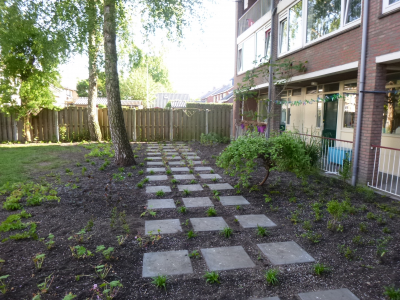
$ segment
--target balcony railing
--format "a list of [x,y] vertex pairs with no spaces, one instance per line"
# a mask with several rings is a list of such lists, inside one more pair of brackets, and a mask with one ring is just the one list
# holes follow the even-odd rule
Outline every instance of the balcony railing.
[[258,0],[257,2],[253,4],[243,16],[239,19],[238,24],[238,36],[240,35],[253,25],[253,24],[269,11],[271,10],[271,6],[272,0]]

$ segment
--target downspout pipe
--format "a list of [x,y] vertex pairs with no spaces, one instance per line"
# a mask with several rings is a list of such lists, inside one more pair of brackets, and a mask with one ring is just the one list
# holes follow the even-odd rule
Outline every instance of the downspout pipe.
[[362,115],[363,107],[364,93],[363,93],[365,85],[366,63],[367,50],[368,28],[369,2],[369,0],[364,0],[363,18],[362,43],[361,54],[360,79],[358,101],[357,121],[356,132],[354,150],[354,158],[352,178],[352,185],[356,186],[357,182],[357,178],[359,162],[360,141],[361,137]]
[[273,81],[273,69],[272,64],[274,63],[275,47],[275,17],[276,11],[275,0],[272,0],[271,7],[271,22],[270,37],[271,49],[270,58],[269,73],[269,77],[268,96],[267,117],[267,126],[266,130],[265,137],[268,138],[270,137],[271,125],[271,115],[270,117],[271,108],[272,89],[274,88]]

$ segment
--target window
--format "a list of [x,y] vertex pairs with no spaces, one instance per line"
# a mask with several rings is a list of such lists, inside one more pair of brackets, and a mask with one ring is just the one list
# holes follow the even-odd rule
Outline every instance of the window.
[[300,96],[302,93],[302,89],[300,88],[296,89],[293,89],[292,92],[292,96]]
[[255,55],[255,49],[254,36],[253,36],[249,38],[244,42],[242,50],[243,52],[243,71],[246,71],[251,69],[254,67]]
[[308,19],[307,24],[307,34],[306,38],[307,42],[310,42],[338,29],[339,29],[341,21],[341,0],[327,0],[323,1],[315,0],[307,0],[308,7],[307,12]]
[[356,105],[356,94],[352,94],[344,93],[344,108],[343,127],[346,128],[354,128],[355,111]]
[[262,62],[265,55],[265,33],[262,29],[261,31],[257,32],[256,37],[256,44],[257,42],[256,49],[256,58],[258,63]]
[[390,12],[392,10],[400,7],[400,0],[383,0],[383,13]]
[[316,127],[319,128],[321,127],[322,121],[322,113],[323,103],[319,97],[317,99],[317,118]]
[[333,83],[331,84],[325,84],[323,87],[324,92],[330,92],[339,91],[339,83]]
[[302,42],[301,27],[302,29],[302,1],[300,1],[290,8],[288,13],[288,17],[284,19],[280,23],[280,53],[284,53],[290,50],[296,49],[301,46]]
[[244,9],[245,11],[248,7],[248,0],[244,0]]
[[360,19],[361,15],[361,9],[362,7],[361,0],[348,0],[346,1],[345,14],[346,18],[345,19],[345,23],[349,23],[358,19]]
[[243,44],[239,46],[238,55],[237,71],[238,73],[242,71],[243,71],[243,48],[242,50]]
[[266,61],[269,61],[271,53],[271,41],[270,43],[271,37],[271,30],[269,30],[265,32],[265,48],[264,46],[265,51],[264,55],[266,59]]
[[318,93],[317,86],[309,86],[311,87],[307,87],[306,90],[306,94],[316,94]]
[[289,125],[290,123],[290,106],[292,106],[288,103],[292,99],[290,98],[291,94],[291,90],[287,90],[289,91],[283,91],[281,94],[281,98],[283,101],[287,101],[287,102],[286,104],[282,104],[281,109],[281,125]]
[[388,89],[389,93],[387,95],[384,106],[384,110],[382,124],[382,133],[400,135],[400,98],[399,100],[400,95],[399,92],[395,93],[396,89],[399,90],[400,86],[391,88]]

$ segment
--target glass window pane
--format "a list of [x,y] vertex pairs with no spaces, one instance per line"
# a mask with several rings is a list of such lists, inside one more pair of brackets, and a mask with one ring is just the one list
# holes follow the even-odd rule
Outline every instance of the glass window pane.
[[282,104],[281,115],[281,125],[282,125],[286,124],[287,112],[287,106],[286,104]]
[[321,127],[322,119],[322,113],[323,103],[319,97],[317,99],[317,120],[316,127]]
[[361,4],[361,0],[347,0],[347,13],[346,22],[348,23],[361,18],[361,10],[362,6]]
[[310,86],[312,87],[307,87],[306,90],[306,94],[317,94],[317,87],[315,86]]
[[399,2],[400,2],[400,0],[389,0],[389,5]]
[[[388,94],[385,100],[383,117],[382,124],[382,133],[400,135],[400,104],[400,94],[392,92]],[[392,88],[388,91],[395,91],[397,88]]]
[[242,71],[243,69],[243,53],[242,51],[244,50],[240,49],[238,52],[238,62],[237,66],[238,72]]
[[287,52],[288,48],[288,44],[287,27],[287,19],[284,19],[280,24],[280,53],[282,53]]
[[256,52],[256,57],[259,64],[262,61],[264,61],[265,51],[264,46],[265,48],[265,32],[263,31],[259,31],[256,36],[256,41],[257,45]]
[[300,1],[289,10],[289,43],[288,50],[294,49],[301,46],[301,42],[302,36],[301,38],[302,12],[302,1]]
[[302,89],[300,88],[298,89],[294,89],[292,90],[292,94],[293,96],[297,96],[301,95]]
[[356,104],[356,94],[344,94],[344,113],[343,124],[344,128],[354,128],[354,123]]
[[[291,116],[290,112],[291,108],[291,104],[287,104],[287,124],[290,124],[290,116]],[[290,98],[287,100],[290,101]]]
[[254,36],[252,36],[244,42],[243,51],[243,70],[246,71],[252,69],[254,66],[255,55]]
[[341,5],[341,0],[327,0],[323,1],[319,0],[308,0],[307,19],[307,43],[314,40],[338,29],[340,25]]
[[270,57],[271,49],[270,36],[271,38],[271,32],[270,30],[265,33],[266,37],[265,38],[265,53],[264,55],[266,59],[266,61],[268,61]]
[[344,90],[347,91],[357,91],[357,83],[348,83],[344,84]]
[[332,84],[328,84],[324,85],[324,92],[340,91],[339,90],[339,83],[334,83]]

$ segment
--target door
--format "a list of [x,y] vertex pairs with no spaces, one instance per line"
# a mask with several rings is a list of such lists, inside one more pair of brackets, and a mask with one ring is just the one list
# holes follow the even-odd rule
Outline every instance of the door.
[[[322,136],[336,139],[337,120],[338,108],[338,101],[336,97],[335,98],[334,102],[330,100],[324,103],[324,109],[323,122],[324,126],[322,134]],[[333,94],[329,94],[331,95],[327,95],[325,96],[330,98],[334,95]]]

